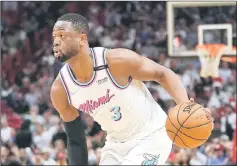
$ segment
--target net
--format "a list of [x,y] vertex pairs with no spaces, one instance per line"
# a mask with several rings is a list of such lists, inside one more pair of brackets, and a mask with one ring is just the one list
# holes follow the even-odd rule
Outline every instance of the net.
[[224,53],[224,52],[228,50],[228,47],[224,44],[203,44],[201,45],[197,45],[196,48],[200,61],[201,65],[201,70],[200,75],[205,78],[210,76],[213,77],[219,77],[219,70],[218,70],[221,57]]

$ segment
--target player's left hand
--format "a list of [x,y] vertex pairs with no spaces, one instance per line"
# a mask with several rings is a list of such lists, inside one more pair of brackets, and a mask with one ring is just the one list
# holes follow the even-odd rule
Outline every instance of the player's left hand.
[[[194,99],[195,98],[190,98],[189,102],[195,102]],[[204,109],[211,114],[211,110],[207,108]]]
[[189,102],[194,102],[194,98],[190,98]]

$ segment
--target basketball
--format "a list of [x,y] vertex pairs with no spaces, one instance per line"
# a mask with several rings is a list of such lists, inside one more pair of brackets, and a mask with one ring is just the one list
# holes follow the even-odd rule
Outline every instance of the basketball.
[[166,130],[169,137],[173,142],[176,145],[180,147],[187,148],[195,148],[203,144],[204,144],[211,134],[213,127],[212,119],[211,115],[202,105],[192,102],[186,102],[188,103],[184,103],[177,105],[169,111],[168,116],[166,120]]

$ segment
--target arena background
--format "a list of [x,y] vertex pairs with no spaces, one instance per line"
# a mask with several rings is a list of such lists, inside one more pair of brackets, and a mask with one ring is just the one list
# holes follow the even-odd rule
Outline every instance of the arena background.
[[[183,7],[174,10],[173,17],[175,27],[167,27],[167,2],[162,2],[6,2],[1,2],[1,107],[1,165],[67,165],[66,136],[58,115],[51,103],[49,95],[50,87],[62,64],[57,61],[52,54],[51,32],[56,19],[65,13],[72,12],[82,14],[88,19],[90,28],[89,38],[90,46],[118,47],[123,47],[131,49],[171,69],[180,76],[189,93],[196,101],[211,109],[215,126],[209,141],[197,149],[184,149],[174,146],[167,162],[168,165],[219,165],[236,164],[236,117],[236,64],[221,61],[219,68],[220,77],[215,79],[211,78],[201,78],[199,72],[201,67],[198,58],[183,55],[174,51],[180,49],[184,50],[193,49],[198,42],[197,35],[197,27],[201,24],[212,24],[227,23],[232,25],[232,43],[236,47],[236,6],[231,5],[214,7],[215,6],[187,8]],[[83,113],[83,120],[86,127],[87,141],[90,165],[98,165],[100,157],[100,150],[104,143],[105,134],[97,123],[87,115]],[[149,89],[156,100],[166,112],[175,104],[165,90],[154,82],[146,82]],[[229,40],[217,33],[204,33],[204,38],[211,43],[217,41],[225,43]],[[171,46],[177,47],[173,51],[174,57],[167,53]],[[174,37],[169,38],[169,33],[173,28]],[[169,46],[168,38],[173,40]]]

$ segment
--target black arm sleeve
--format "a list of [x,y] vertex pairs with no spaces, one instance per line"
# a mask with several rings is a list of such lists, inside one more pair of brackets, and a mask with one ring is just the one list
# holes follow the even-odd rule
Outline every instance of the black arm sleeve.
[[76,119],[70,122],[64,122],[65,129],[68,137],[67,141],[68,157],[69,161],[69,165],[88,165],[88,155],[86,139],[84,130],[84,126],[82,121],[80,117],[77,117]]

